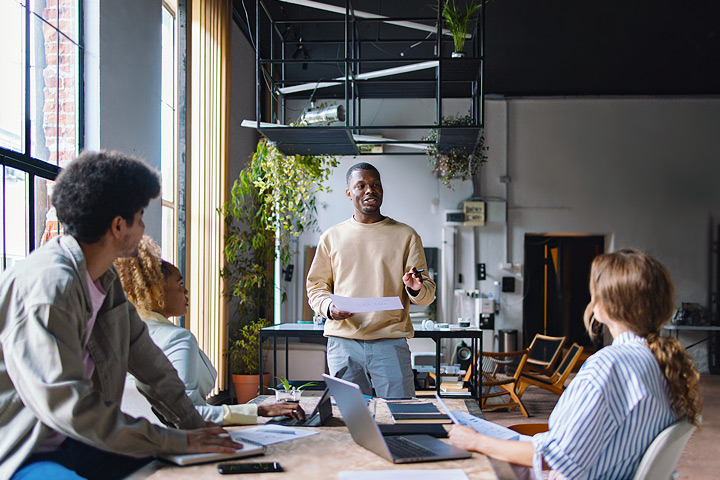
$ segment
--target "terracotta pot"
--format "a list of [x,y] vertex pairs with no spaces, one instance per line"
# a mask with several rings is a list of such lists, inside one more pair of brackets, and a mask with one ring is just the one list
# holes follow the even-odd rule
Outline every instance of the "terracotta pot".
[[[246,403],[254,398],[258,396],[259,384],[259,375],[239,375],[233,374],[232,379],[235,389],[238,404],[239,403]],[[270,380],[270,374],[266,372],[263,376],[263,384],[265,388],[264,395],[267,391],[266,387],[267,387]]]

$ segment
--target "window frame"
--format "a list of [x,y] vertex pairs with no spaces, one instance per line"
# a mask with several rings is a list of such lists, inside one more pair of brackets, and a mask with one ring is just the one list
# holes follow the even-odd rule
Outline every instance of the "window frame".
[[[76,104],[76,151],[81,151],[84,145],[84,79],[84,0],[74,0],[77,8],[75,21],[77,26],[77,40],[73,39],[35,11],[29,1],[17,2],[24,9],[23,62],[23,90],[24,100],[23,125],[24,135],[22,153],[0,145],[0,168],[4,182],[5,168],[9,167],[26,173],[26,184],[25,199],[27,211],[26,224],[27,239],[26,252],[32,252],[36,247],[36,230],[35,225],[36,207],[35,182],[37,177],[47,180],[54,181],[61,169],[59,165],[44,161],[33,156],[32,143],[32,106],[31,71],[33,67],[30,56],[34,53],[31,47],[31,20],[35,19],[52,28],[61,36],[73,43],[77,49],[77,66],[75,87],[77,91]],[[6,227],[6,214],[7,203],[5,199],[6,191],[3,187],[2,194],[2,211],[0,217],[3,238],[0,271],[4,271],[6,267],[7,245],[5,241],[7,236]],[[59,124],[56,118],[56,129]],[[37,123],[43,119],[35,119]]]
[[[172,240],[172,252],[162,251],[163,258],[177,265],[180,254],[179,248],[181,231],[179,221],[179,213],[180,207],[179,194],[180,190],[179,186],[180,180],[179,171],[180,167],[179,140],[179,124],[180,120],[178,107],[179,95],[179,87],[178,83],[179,75],[179,53],[178,36],[179,26],[178,3],[167,0],[163,0],[161,8],[168,11],[173,19],[173,77],[172,81],[173,89],[173,121],[173,137],[172,141],[173,149],[172,161],[174,162],[172,185],[173,194],[172,201],[166,200],[161,194],[161,220],[163,217],[165,208],[172,210],[174,230],[171,234]],[[164,238],[166,234],[164,221],[161,221],[161,243],[164,243]],[[161,172],[163,168],[162,163],[165,159],[165,155],[161,153]],[[164,99],[161,94],[161,109],[164,105]],[[165,127],[161,119],[161,128]],[[164,86],[165,81],[161,80]]]

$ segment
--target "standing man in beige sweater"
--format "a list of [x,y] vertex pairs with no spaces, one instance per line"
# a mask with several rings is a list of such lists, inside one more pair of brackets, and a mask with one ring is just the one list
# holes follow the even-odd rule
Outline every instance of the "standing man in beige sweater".
[[[421,239],[414,229],[381,214],[380,209],[383,199],[383,187],[378,169],[368,163],[359,163],[351,166],[346,175],[347,185],[346,195],[353,205],[354,212],[351,218],[330,228],[322,235],[312,264],[309,271],[306,285],[310,305],[316,313],[327,318],[324,335],[328,337],[327,358],[330,374],[335,375],[347,367],[341,377],[359,385],[364,394],[371,394],[373,387],[377,396],[385,398],[412,397],[415,392],[407,341],[414,333],[408,310],[410,302],[421,305],[429,305],[434,301],[436,285],[428,276],[425,256]],[[351,297],[380,297],[399,296],[403,305],[403,310],[379,311],[355,314],[339,310],[333,303],[330,294]]]

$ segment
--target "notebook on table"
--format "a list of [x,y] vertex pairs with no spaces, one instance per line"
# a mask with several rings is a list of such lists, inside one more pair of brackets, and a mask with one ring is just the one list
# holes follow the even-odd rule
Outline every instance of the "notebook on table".
[[400,424],[385,425],[378,425],[379,428],[383,436],[407,435],[420,434],[429,435],[438,438],[447,438],[448,436],[447,430],[440,424],[431,424],[405,423]]
[[434,404],[430,403],[387,403],[388,407],[392,415],[393,422],[397,424],[404,423],[448,424],[453,422],[449,416],[440,412]]
[[332,418],[332,408],[329,390],[326,387],[317,405],[310,415],[306,416],[305,420],[297,420],[293,418],[284,416],[279,417],[275,417],[267,422],[267,424],[276,424],[297,427],[317,427],[325,425],[330,418]]
[[262,455],[265,453],[265,446],[238,437],[243,431],[238,431],[230,432],[231,438],[238,443],[242,444],[243,448],[232,453],[211,453],[189,454],[167,455],[160,456],[161,459],[175,464],[181,466],[193,465],[202,463],[213,462]]
[[400,435],[384,437],[374,420],[371,416],[359,387],[353,383],[323,374],[332,395],[355,442],[361,446],[394,463],[404,463],[436,461],[467,458],[471,457],[471,453],[443,442],[429,435]]

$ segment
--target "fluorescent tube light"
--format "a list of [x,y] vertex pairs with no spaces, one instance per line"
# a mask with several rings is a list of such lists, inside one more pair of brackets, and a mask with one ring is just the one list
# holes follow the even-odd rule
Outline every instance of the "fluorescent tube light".
[[[407,65],[369,72],[362,73],[355,76],[355,80],[364,80],[389,76],[416,71],[438,67],[438,60],[429,61]],[[333,78],[334,82],[314,82],[288,87],[279,88],[278,93],[287,94],[327,87],[341,85],[345,78],[344,76]]]
[[[359,18],[382,19],[386,23],[427,32],[436,33],[437,29],[434,27],[410,21],[400,21],[390,20],[389,17],[356,10],[353,10],[354,15]],[[343,7],[336,6],[310,0],[279,0],[283,2],[307,7],[344,15],[347,10]],[[443,35],[452,35],[448,29],[441,29]],[[472,38],[471,34],[466,33],[464,38]]]

